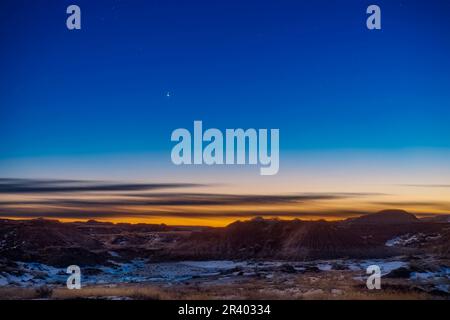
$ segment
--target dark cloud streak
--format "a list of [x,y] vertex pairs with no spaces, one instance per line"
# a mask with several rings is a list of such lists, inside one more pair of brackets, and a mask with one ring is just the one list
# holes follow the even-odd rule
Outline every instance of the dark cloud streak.
[[145,191],[165,189],[202,186],[200,184],[184,183],[110,183],[98,181],[68,180],[20,179],[0,178],[0,193],[7,194],[45,193],[83,192],[115,192],[138,191]]
[[37,205],[80,207],[96,208],[101,207],[107,208],[117,206],[134,206],[138,207],[145,206],[207,206],[230,205],[256,205],[279,204],[302,203],[313,201],[320,201],[344,199],[366,196],[369,194],[363,193],[338,193],[294,194],[268,195],[245,195],[225,194],[203,193],[149,193],[151,194],[124,196],[118,197],[117,194],[115,199],[82,199],[78,198],[68,199],[46,199],[26,201],[0,201],[0,206]]
[[[353,210],[326,211],[320,210],[306,212],[301,206],[310,202],[320,202],[380,195],[375,193],[355,193],[335,192],[288,194],[236,194],[157,191],[162,189],[198,187],[204,185],[188,183],[113,183],[101,181],[69,180],[23,179],[0,178],[0,194],[5,194],[23,195],[22,199],[6,198],[0,202],[0,216],[4,217],[27,218],[43,217],[80,219],[130,217],[153,217],[214,218],[247,218],[257,216],[270,217],[286,216],[295,217],[313,216],[326,217],[338,215],[344,217],[367,213]],[[288,209],[274,210],[269,206],[294,204],[298,205],[298,210]],[[249,207],[244,210],[239,206],[253,206],[266,206],[265,210],[260,211],[254,210]],[[208,208],[216,205],[215,209]],[[184,207],[190,207],[188,211]]]
[[122,211],[102,211],[90,210],[82,211],[74,209],[69,209],[38,210],[26,211],[28,210],[18,210],[14,212],[4,211],[0,210],[0,217],[21,218],[39,218],[43,217],[48,218],[91,219],[122,217],[124,218],[129,217],[165,217],[188,218],[229,218],[242,219],[251,218],[256,216],[265,217],[285,217],[298,218],[315,216],[325,218],[338,216],[344,218],[371,213],[371,212],[352,210],[344,210],[292,211],[279,210],[275,211],[247,211],[243,212],[239,211],[233,212],[226,211],[204,212],[167,211],[154,211],[150,210],[143,212],[133,212],[133,213]]

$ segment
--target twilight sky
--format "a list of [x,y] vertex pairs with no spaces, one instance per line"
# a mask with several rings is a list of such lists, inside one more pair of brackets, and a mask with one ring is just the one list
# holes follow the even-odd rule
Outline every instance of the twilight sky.
[[[356,1],[194,1],[49,1],[3,0],[0,6],[0,177],[7,178],[0,181],[0,215],[12,217],[47,216],[71,219],[94,217],[109,220],[218,225],[254,215],[335,219],[392,207],[423,214],[450,213],[450,35],[450,1]],[[277,176],[260,177],[258,168],[250,166],[176,167],[170,161],[171,131],[183,127],[192,130],[193,120],[202,120],[205,128],[280,128],[280,170]],[[370,31],[365,27],[366,7],[378,3],[382,12],[382,30]],[[66,7],[71,4],[80,5],[82,14],[82,30],[70,31],[66,28]],[[102,188],[64,188],[68,179],[80,186],[116,185],[118,189]],[[129,191],[129,185],[138,183],[139,187]],[[41,186],[57,185],[49,189]]]

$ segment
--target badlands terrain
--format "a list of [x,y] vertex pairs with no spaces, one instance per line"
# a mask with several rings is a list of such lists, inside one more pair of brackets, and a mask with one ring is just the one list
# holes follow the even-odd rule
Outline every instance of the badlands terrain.
[[[420,219],[409,213],[399,210],[386,210],[377,213],[336,222],[291,220],[277,220],[257,218],[247,221],[237,221],[223,228],[174,226],[139,224],[116,224],[93,221],[66,223],[46,219],[24,220],[0,220],[0,299],[35,299],[40,298],[63,299],[83,298],[120,299],[450,299],[450,229],[449,216]],[[366,286],[366,267],[375,264],[380,266],[382,274],[381,290],[368,290]],[[77,264],[81,269],[82,290],[66,289],[66,267]]]

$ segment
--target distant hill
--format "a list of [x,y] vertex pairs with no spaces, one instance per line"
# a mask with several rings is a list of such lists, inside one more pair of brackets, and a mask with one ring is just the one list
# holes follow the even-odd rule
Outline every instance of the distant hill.
[[192,234],[189,238],[179,244],[171,251],[171,255],[178,256],[188,259],[240,259],[249,258],[264,259],[268,258],[285,259],[306,259],[348,257],[360,258],[365,257],[380,257],[399,254],[399,251],[385,246],[386,241],[403,234],[424,232],[425,233],[434,232],[442,228],[435,224],[421,222],[413,214],[400,210],[386,210],[377,213],[343,221],[334,222],[324,221],[316,221],[255,219],[249,221],[235,222],[224,228],[219,228]]
[[[450,232],[449,224],[420,220],[410,213],[400,210],[386,210],[380,212],[342,221],[323,221],[282,220],[257,218],[247,221],[237,221],[225,227],[215,228],[178,227],[146,224],[122,224],[102,223],[93,221],[66,223],[42,219],[21,221],[13,220],[0,220],[0,260],[39,262],[55,266],[66,266],[72,264],[86,265],[111,264],[111,261],[122,262],[138,258],[148,258],[154,261],[185,260],[246,260],[250,259],[265,260],[289,260],[351,258],[381,258],[405,253],[410,254],[419,250],[447,255]],[[407,246],[386,246],[387,241],[397,238],[415,238],[419,240]]]
[[380,211],[376,213],[364,215],[356,218],[350,218],[345,221],[352,224],[402,224],[417,223],[421,221],[414,215],[403,210],[393,209],[386,210]]
[[443,226],[436,223],[422,222],[412,214],[402,210],[385,210],[376,213],[342,221],[331,222],[327,221],[275,220],[258,218],[248,221],[237,221],[224,228],[218,228],[192,234],[189,238],[175,246],[170,253],[172,257],[181,257],[185,259],[284,259],[288,260],[347,257],[357,258],[370,257],[383,257],[402,253],[399,248],[389,248],[385,246],[386,241],[402,235],[420,233],[429,234],[442,231]]

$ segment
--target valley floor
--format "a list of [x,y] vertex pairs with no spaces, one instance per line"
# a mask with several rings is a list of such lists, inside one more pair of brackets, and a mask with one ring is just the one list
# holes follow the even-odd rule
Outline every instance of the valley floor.
[[[99,266],[82,268],[82,288],[78,290],[68,290],[65,285],[68,276],[63,269],[36,263],[23,263],[19,262],[3,267],[0,271],[0,299],[196,299],[450,299],[450,264],[448,260],[434,256],[400,256],[388,259],[361,260],[347,259],[294,262],[272,261],[188,261],[156,263],[140,259],[133,260],[129,263],[117,263],[112,266]],[[366,285],[366,268],[370,265],[378,265],[382,271],[381,290],[369,290]]]

